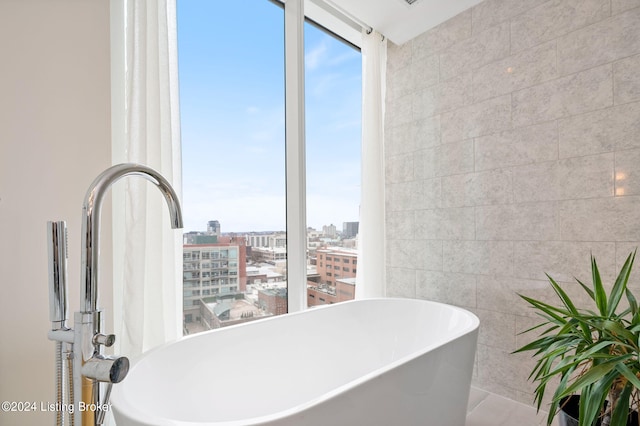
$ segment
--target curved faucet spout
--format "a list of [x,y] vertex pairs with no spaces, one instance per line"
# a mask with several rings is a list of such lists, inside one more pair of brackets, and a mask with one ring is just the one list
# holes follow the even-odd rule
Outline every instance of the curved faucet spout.
[[183,227],[181,210],[177,195],[168,181],[156,171],[146,166],[130,163],[126,163],[113,166],[101,173],[91,184],[86,194],[83,206],[82,241],[81,302],[81,309],[84,313],[97,311],[98,285],[97,287],[98,270],[100,227],[100,217],[102,201],[107,190],[110,186],[122,177],[133,175],[142,176],[154,184],[162,193],[168,205],[171,221],[171,227],[175,229]]

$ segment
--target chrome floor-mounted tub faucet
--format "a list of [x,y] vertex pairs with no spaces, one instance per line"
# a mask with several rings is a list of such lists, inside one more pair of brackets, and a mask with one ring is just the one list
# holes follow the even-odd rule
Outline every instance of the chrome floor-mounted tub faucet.
[[[67,314],[66,277],[67,257],[66,222],[48,222],[50,320],[53,324],[48,338],[56,342],[56,406],[60,408],[56,413],[56,425],[92,426],[103,424],[112,384],[120,382],[126,377],[129,367],[127,357],[107,356],[102,353],[102,346],[111,346],[115,341],[115,335],[105,335],[102,331],[101,312],[98,307],[98,285],[100,230],[100,217],[102,202],[106,192],[113,183],[124,177],[133,175],[142,176],[154,184],[162,193],[168,205],[172,228],[182,228],[182,213],[176,193],[167,180],[153,169],[142,165],[129,163],[116,165],[104,171],[92,182],[85,196],[82,215],[82,239],[80,311],[75,313],[73,330],[66,327]],[[105,385],[101,396],[101,383]]]

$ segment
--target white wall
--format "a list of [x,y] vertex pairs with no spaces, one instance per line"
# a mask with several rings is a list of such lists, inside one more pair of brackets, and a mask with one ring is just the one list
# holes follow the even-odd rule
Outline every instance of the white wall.
[[[79,305],[80,243],[80,225],[81,207],[86,189],[96,175],[111,164],[110,129],[109,2],[104,0],[2,0],[0,4],[0,325],[0,401],[16,401],[53,402],[53,342],[48,341],[46,335],[49,328],[47,274],[46,220],[67,219],[69,230],[70,319]],[[0,424],[41,425],[54,421],[51,413],[0,413]],[[110,269],[110,229],[105,229],[102,248],[105,270]],[[108,289],[104,285],[100,294],[104,305],[109,304]],[[105,206],[103,221],[108,222],[110,218],[109,206]]]
[[[481,318],[475,383],[485,389],[531,404],[533,387],[526,380],[532,365],[529,354],[511,355],[512,351],[534,337],[517,333],[539,322],[515,292],[549,300],[554,297],[545,277],[545,272],[565,284],[572,297],[584,294],[571,276],[590,282],[590,251],[595,255],[609,285],[626,257],[640,242],[640,34],[640,0],[487,0],[401,46],[390,45],[388,53],[386,142],[387,246],[388,295],[437,300],[469,308]],[[640,285],[639,265],[636,261],[631,287],[638,292]]]

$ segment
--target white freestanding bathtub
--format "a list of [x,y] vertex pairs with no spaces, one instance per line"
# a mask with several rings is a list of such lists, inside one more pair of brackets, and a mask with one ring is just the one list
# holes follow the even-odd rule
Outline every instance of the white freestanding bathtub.
[[147,353],[136,362],[123,382],[113,387],[112,406],[118,426],[143,425],[204,425],[227,426],[253,425],[322,426],[402,426],[407,425],[464,426],[479,324],[476,316],[460,308],[433,302],[408,299],[366,299],[321,307],[190,336]]

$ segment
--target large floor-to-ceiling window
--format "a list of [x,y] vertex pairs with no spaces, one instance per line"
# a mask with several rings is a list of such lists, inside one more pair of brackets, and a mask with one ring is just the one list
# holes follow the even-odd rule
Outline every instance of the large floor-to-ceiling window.
[[297,176],[286,176],[285,99],[285,19],[283,5],[266,0],[247,0],[240,3],[205,0],[178,0],[178,39],[185,231],[183,259],[184,323],[187,334],[288,312],[288,291],[294,284],[315,297],[304,298],[312,305],[348,300],[357,268],[355,252],[359,201],[360,162],[361,60],[359,50],[309,23],[305,24],[304,62],[305,66],[306,206],[307,248],[304,260],[309,282],[292,282],[288,277],[286,180]]
[[317,25],[307,22],[305,26],[305,104],[306,142],[306,190],[307,224],[313,231],[308,232],[308,256],[313,268],[308,278],[307,303],[310,307],[354,299],[355,293],[355,278],[357,271],[357,240],[359,217],[361,169],[360,165],[362,61],[359,49],[340,39]]

